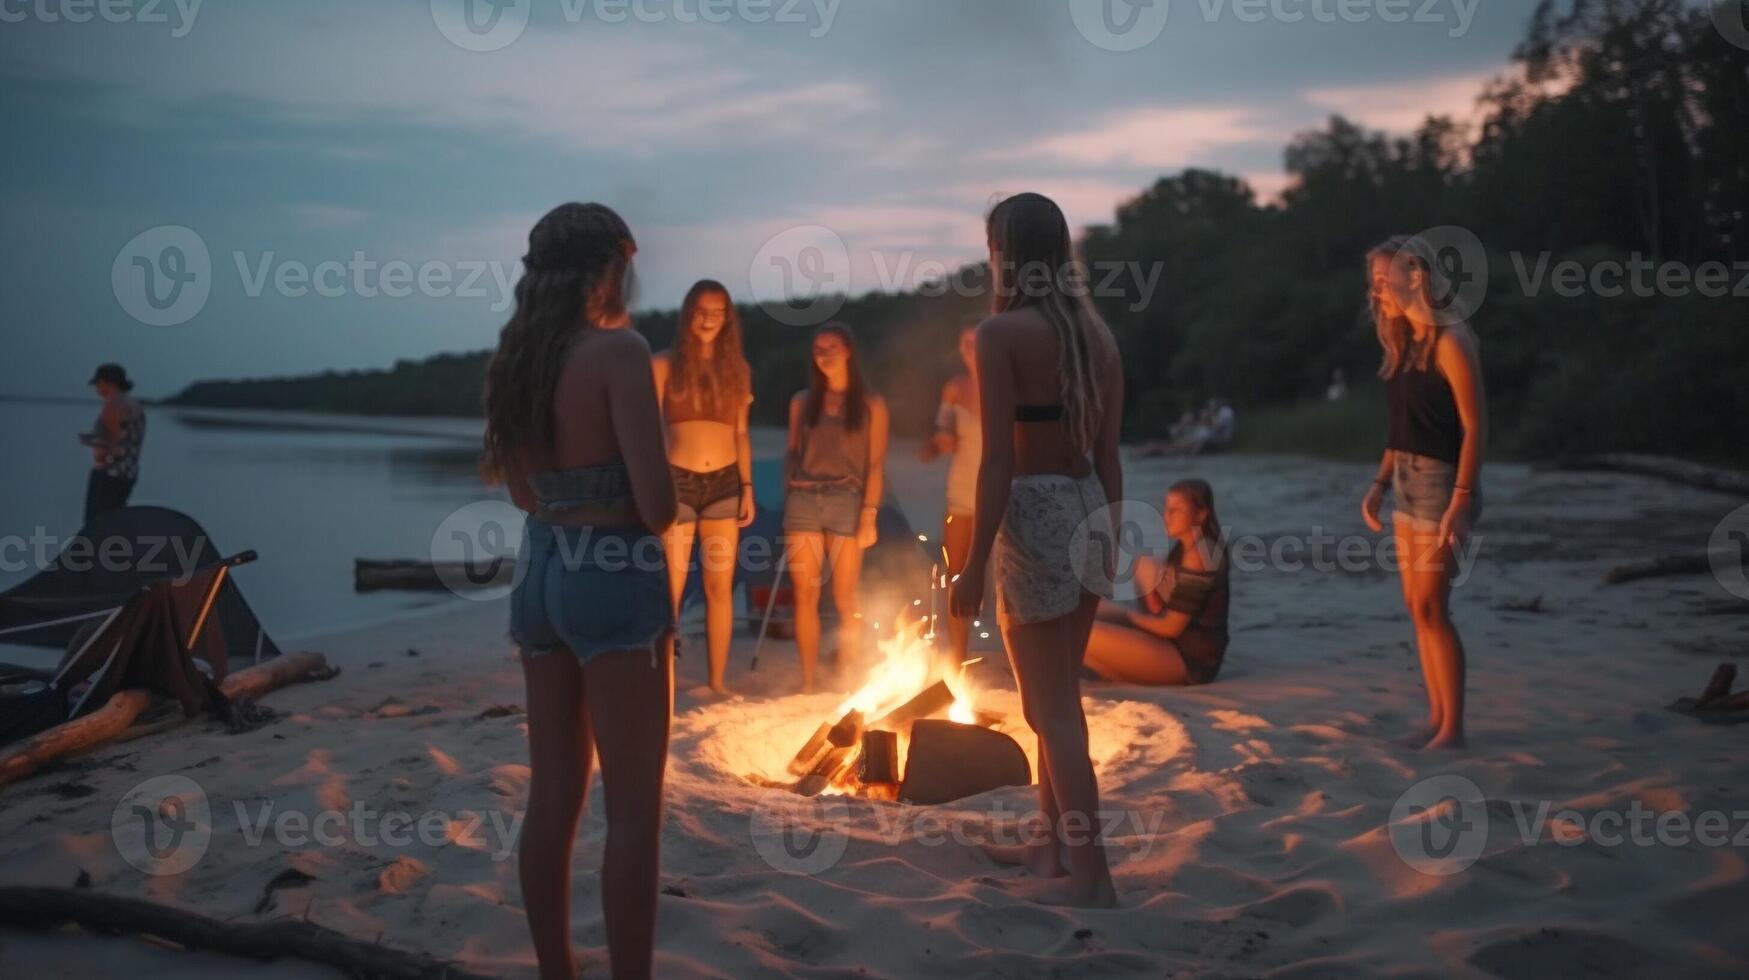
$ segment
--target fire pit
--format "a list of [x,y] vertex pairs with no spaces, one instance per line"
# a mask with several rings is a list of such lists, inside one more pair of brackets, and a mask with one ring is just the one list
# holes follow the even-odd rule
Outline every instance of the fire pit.
[[1025,752],[1013,738],[999,730],[1006,716],[977,708],[978,692],[964,668],[978,661],[945,665],[937,653],[929,617],[896,628],[894,635],[876,644],[883,657],[868,681],[820,722],[813,735],[800,746],[786,768],[793,781],[749,776],[754,783],[810,796],[827,793],[920,804],[940,803],[1004,786],[1030,784],[1033,770]]

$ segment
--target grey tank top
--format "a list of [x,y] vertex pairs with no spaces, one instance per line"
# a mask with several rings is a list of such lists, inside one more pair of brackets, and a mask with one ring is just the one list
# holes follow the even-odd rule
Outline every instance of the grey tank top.
[[861,489],[865,484],[868,466],[870,422],[865,416],[862,427],[853,432],[848,430],[842,414],[828,415],[823,412],[814,427],[804,430],[801,460],[791,485],[801,487],[842,487],[848,489]]

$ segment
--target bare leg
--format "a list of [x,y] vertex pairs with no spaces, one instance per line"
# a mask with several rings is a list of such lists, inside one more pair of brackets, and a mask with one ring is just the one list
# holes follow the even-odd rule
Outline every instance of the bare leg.
[[1393,528],[1405,607],[1409,612],[1414,631],[1417,655],[1422,671],[1429,707],[1429,715],[1426,723],[1402,739],[1399,744],[1412,748],[1421,748],[1438,733],[1443,724],[1443,701],[1439,689],[1439,679],[1430,661],[1431,644],[1427,636],[1424,624],[1414,613],[1416,601],[1416,571],[1421,562],[1412,523],[1405,517],[1393,516]]
[[1457,567],[1448,545],[1433,532],[1415,531],[1410,535],[1413,559],[1408,565],[1411,616],[1416,622],[1429,689],[1434,699],[1438,728],[1424,747],[1433,749],[1462,747],[1464,743],[1463,715],[1466,666],[1464,648],[1449,613],[1451,577]]
[[602,768],[607,824],[602,860],[602,900],[612,977],[638,979],[651,977],[656,913],[663,789],[673,700],[671,638],[662,639],[654,667],[647,650],[620,651],[602,655],[585,667],[585,693]]
[[798,532],[789,535],[789,568],[795,601],[795,629],[802,674],[802,691],[811,693],[815,688],[815,674],[818,657],[821,629],[819,602],[821,596],[824,555],[824,535],[817,532]]
[[1051,821],[1069,876],[1067,892],[1061,898],[1067,904],[1091,907],[1114,907],[1116,898],[1103,846],[1098,838],[1098,789],[1088,751],[1087,729],[1080,701],[1077,673],[1081,658],[1082,621],[1090,621],[1097,602],[1090,595],[1076,613],[1037,624],[1004,624],[1004,636],[1019,687],[1025,716],[1038,738],[1041,763],[1041,793],[1048,784],[1055,815]]
[[571,980],[578,974],[570,937],[571,858],[590,777],[592,747],[584,696],[584,674],[574,655],[562,648],[537,657],[521,656],[525,677],[531,775],[526,817],[518,843],[521,890],[542,980]]
[[1107,680],[1150,686],[1182,686],[1189,683],[1189,673],[1181,652],[1173,642],[1128,625],[1122,625],[1102,620],[1094,624],[1085,659],[1085,665]]
[[664,550],[667,565],[672,608],[674,615],[678,619],[682,597],[689,570],[697,524],[689,522],[684,523],[676,522],[663,536]]
[[726,668],[734,624],[733,583],[739,535],[739,529],[734,519],[700,521],[699,532],[702,575],[707,613],[707,639],[710,688],[718,694],[731,693],[726,681]]
[[860,575],[864,549],[858,546],[854,539],[835,535],[827,535],[826,546],[831,562],[831,586],[834,603],[839,619],[838,663],[840,671],[858,669],[861,665],[861,643],[864,625],[858,615],[860,611]]

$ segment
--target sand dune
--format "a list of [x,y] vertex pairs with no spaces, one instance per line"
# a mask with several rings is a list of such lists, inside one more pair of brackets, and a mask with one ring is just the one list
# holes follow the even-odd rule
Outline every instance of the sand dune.
[[[1749,972],[1749,845],[1608,843],[1593,818],[1638,807],[1691,819],[1720,810],[1739,837],[1746,829],[1743,729],[1708,726],[1661,708],[1702,685],[1715,662],[1744,653],[1749,617],[1710,577],[1601,586],[1603,568],[1660,549],[1698,548],[1735,500],[1643,479],[1493,467],[1478,562],[1455,602],[1471,654],[1471,750],[1430,756],[1395,745],[1426,709],[1395,579],[1383,569],[1243,571],[1235,581],[1233,652],[1218,683],[1188,692],[1091,685],[1086,701],[1122,908],[1088,913],[1033,904],[1017,871],[998,868],[955,840],[985,839],[1032,805],[1032,791],[1014,787],[937,809],[838,799],[811,801],[758,788],[743,777],[780,764],[838,699],[785,695],[795,676],[791,647],[769,647],[758,675],[746,675],[747,643],[739,644],[730,678],[750,693],[732,702],[703,703],[683,692],[675,717],[657,964],[661,976],[929,977],[1060,976],[1357,977],[1741,976]],[[94,887],[233,917],[294,915],[510,977],[533,974],[508,836],[527,791],[525,724],[518,709],[522,680],[504,637],[503,602],[469,603],[426,620],[390,624],[313,643],[346,669],[337,681],[276,692],[278,723],[239,737],[202,725],[100,751],[0,793],[0,881],[65,886],[87,871]],[[1128,470],[1131,495],[1152,501],[1171,479],[1198,474],[1214,482],[1225,522],[1263,537],[1357,534],[1365,468],[1293,458],[1137,462]],[[205,856],[181,876],[149,877],[124,862],[111,838],[111,812],[137,782],[167,772],[195,779],[212,805]],[[1408,788],[1435,775],[1467,778],[1484,794],[1485,840],[1473,864],[1453,875],[1426,874],[1407,863],[1393,837],[1419,828],[1392,810]],[[225,960],[186,957],[122,939],[93,943],[0,933],[8,976],[150,977],[156,971],[229,973]],[[443,815],[405,843],[345,832],[330,846],[250,838],[279,815],[353,809]],[[575,937],[594,976],[606,974],[595,865],[604,825],[593,804],[579,846]],[[895,484],[921,528],[937,520],[934,473],[896,466]],[[1519,833],[1545,802],[1547,815],[1577,809],[1587,828],[1548,818],[1536,842]],[[701,636],[682,664],[682,692],[703,679]],[[289,867],[314,880],[277,890],[257,914],[267,882]],[[819,832],[818,847],[799,858],[782,843],[797,828]],[[322,972],[280,963],[266,976],[321,976]],[[990,703],[1017,715],[1011,691],[996,690]],[[1543,612],[1502,611],[1539,595]]]

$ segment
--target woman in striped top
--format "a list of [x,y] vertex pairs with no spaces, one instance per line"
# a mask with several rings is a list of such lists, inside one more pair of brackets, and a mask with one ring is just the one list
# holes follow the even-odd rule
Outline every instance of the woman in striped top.
[[1104,679],[1154,686],[1203,685],[1216,679],[1228,644],[1229,574],[1211,487],[1203,480],[1187,480],[1174,484],[1166,494],[1165,528],[1173,544],[1164,566],[1142,566],[1137,572],[1147,590],[1141,597],[1141,608],[1107,601],[1102,602],[1083,664]]

